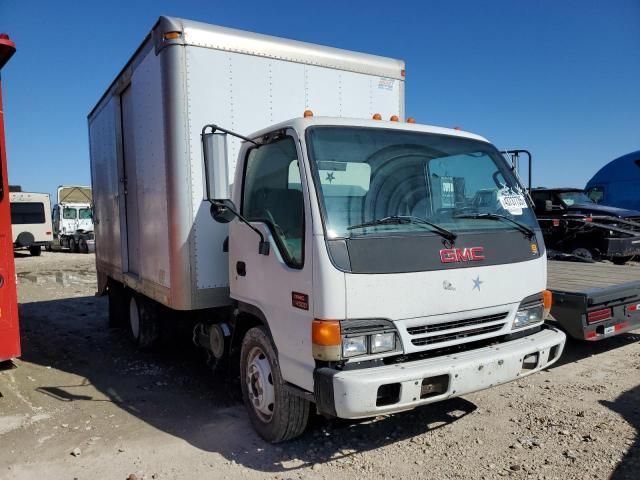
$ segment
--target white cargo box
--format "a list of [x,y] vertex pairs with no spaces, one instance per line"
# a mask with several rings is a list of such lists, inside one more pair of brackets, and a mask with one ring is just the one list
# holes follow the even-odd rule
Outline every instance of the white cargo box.
[[[203,125],[213,123],[245,135],[312,110],[315,115],[366,118],[378,112],[385,118],[395,115],[404,118],[404,65],[403,61],[245,32],[181,19],[162,17],[88,116],[99,288],[104,288],[107,277],[116,279],[172,308],[186,310],[228,305],[228,258],[222,247],[227,235],[227,227],[210,219],[208,204],[203,201],[203,171],[200,134]],[[229,137],[230,180],[233,177],[240,142]]]

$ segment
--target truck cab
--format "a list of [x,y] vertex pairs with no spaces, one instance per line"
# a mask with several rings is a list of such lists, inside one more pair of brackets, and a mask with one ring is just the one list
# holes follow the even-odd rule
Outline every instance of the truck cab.
[[[543,323],[550,304],[546,287],[546,255],[541,233],[526,195],[499,152],[486,139],[466,132],[407,123],[311,117],[292,120],[255,134],[242,144],[236,170],[231,207],[238,215],[230,222],[228,239],[230,294],[239,313],[262,319],[269,342],[262,344],[247,334],[241,358],[242,389],[255,427],[266,437],[279,412],[279,394],[271,379],[280,378],[313,399],[319,412],[344,418],[361,418],[398,411],[500,384],[546,368],[560,358],[566,336]],[[477,195],[483,196],[481,212],[477,206]],[[271,341],[275,355],[268,352]]]
[[60,248],[67,248],[73,252],[88,253],[95,249],[93,216],[91,187],[85,186],[66,186],[58,186],[58,202],[52,208],[54,240],[53,245]]

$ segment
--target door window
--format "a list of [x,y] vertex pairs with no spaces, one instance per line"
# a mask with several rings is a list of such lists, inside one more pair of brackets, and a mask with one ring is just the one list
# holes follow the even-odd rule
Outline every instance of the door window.
[[263,222],[267,224],[286,263],[293,268],[302,268],[304,261],[304,205],[296,147],[292,137],[284,137],[276,141],[249,151],[245,168],[244,185],[242,204],[242,213],[250,221]]

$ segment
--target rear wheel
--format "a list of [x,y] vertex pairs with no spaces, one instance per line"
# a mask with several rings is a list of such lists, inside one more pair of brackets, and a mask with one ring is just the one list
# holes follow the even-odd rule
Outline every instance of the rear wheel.
[[33,245],[29,247],[29,251],[32,256],[40,256],[42,252],[41,247],[42,246],[37,245]]
[[69,241],[69,246],[70,252],[74,253],[78,253],[78,246],[74,238],[70,238]]
[[87,254],[89,251],[88,245],[86,241],[87,240],[81,239],[79,241],[79,252],[85,254]]
[[112,328],[122,327],[128,324],[129,306],[129,293],[122,285],[116,282],[111,282],[108,287],[108,325]]
[[136,345],[141,348],[150,348],[155,344],[159,337],[159,326],[158,309],[153,301],[141,295],[133,294],[130,299],[129,306],[129,317],[130,335]]
[[616,265],[623,265],[629,261],[634,257],[632,256],[620,256],[616,257],[612,257],[612,262]]
[[252,328],[247,332],[242,342],[240,363],[241,383],[243,399],[253,426],[262,438],[272,443],[288,440],[300,435],[305,429],[308,421],[310,406],[307,400],[293,395],[285,389],[276,352],[268,333],[263,326]]

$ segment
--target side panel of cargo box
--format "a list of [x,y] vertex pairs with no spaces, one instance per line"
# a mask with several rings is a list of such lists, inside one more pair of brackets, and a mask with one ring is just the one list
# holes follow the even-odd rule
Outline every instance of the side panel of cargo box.
[[168,214],[169,202],[167,196],[165,140],[160,59],[148,48],[136,66],[119,78],[118,87],[89,120],[91,158],[96,224],[96,258],[98,270],[165,304],[171,304],[170,295],[171,279]]

